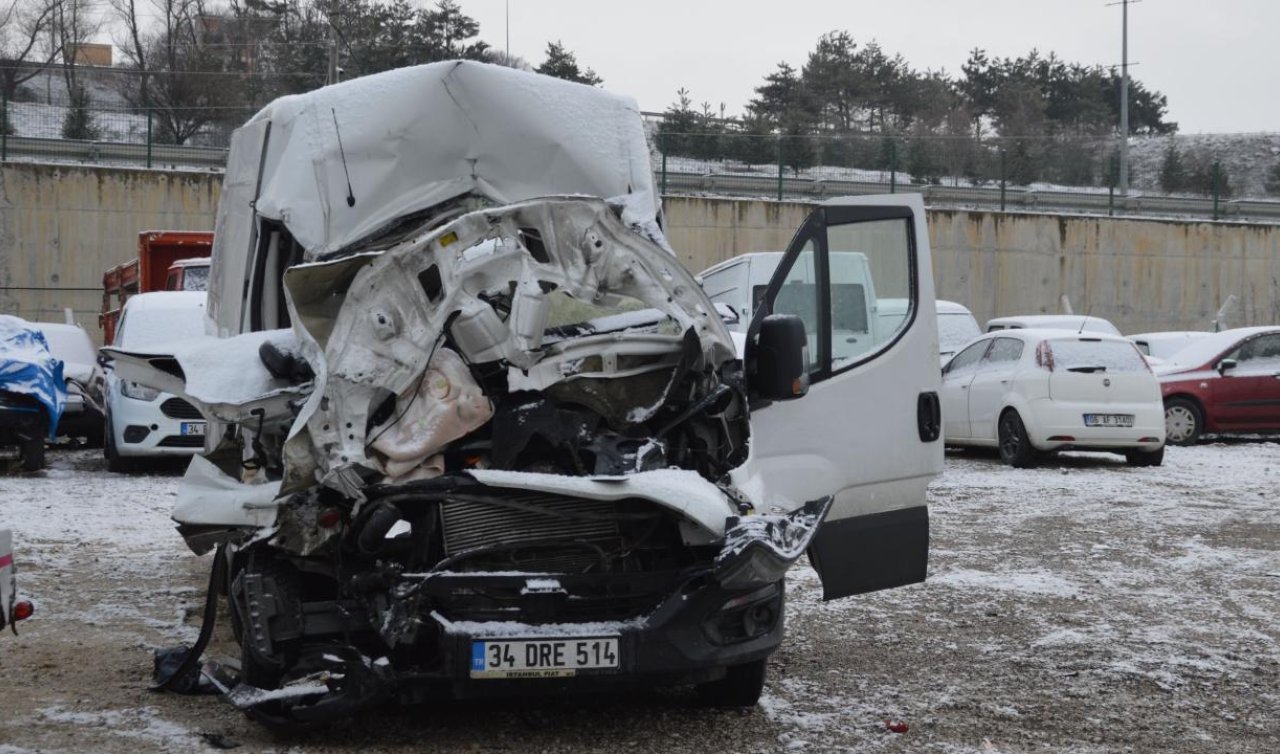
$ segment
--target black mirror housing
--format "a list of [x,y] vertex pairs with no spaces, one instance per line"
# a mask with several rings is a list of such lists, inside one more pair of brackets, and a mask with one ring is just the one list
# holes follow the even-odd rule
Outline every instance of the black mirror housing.
[[794,399],[807,394],[809,386],[808,363],[808,342],[803,321],[799,316],[775,314],[766,317],[762,320],[754,355],[755,367],[752,379],[753,392],[763,399],[775,401]]

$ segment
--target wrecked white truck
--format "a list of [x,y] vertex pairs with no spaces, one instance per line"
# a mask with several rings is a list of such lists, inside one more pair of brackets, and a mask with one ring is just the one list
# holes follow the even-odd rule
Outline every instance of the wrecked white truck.
[[[748,331],[741,356],[709,299],[667,246],[641,119],[633,101],[588,87],[483,64],[450,62],[390,72],[275,101],[235,133],[219,209],[208,308],[217,337],[170,354],[113,353],[120,375],[186,397],[211,420],[208,453],[192,461],[173,516],[195,552],[218,548],[213,586],[228,593],[233,632],[242,649],[240,679],[216,678],[236,704],[267,723],[319,722],[384,701],[586,690],[630,684],[691,684],[708,704],[753,706],[762,692],[767,658],[783,639],[784,573],[807,551],[829,599],[923,581],[929,548],[925,487],[942,466],[933,282],[922,205],[917,196],[833,200],[815,210],[790,247]],[[879,296],[909,302],[905,318],[876,344],[854,343],[843,320],[869,310],[862,285],[826,263],[833,250],[866,253]]]

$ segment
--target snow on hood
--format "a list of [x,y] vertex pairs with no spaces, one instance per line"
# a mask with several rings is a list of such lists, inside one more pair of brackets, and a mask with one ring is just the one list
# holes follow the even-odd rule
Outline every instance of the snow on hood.
[[44,335],[30,323],[20,318],[8,315],[0,315],[0,391],[32,396],[48,410],[50,439],[55,437],[57,424],[65,407],[67,398],[62,361],[51,355]]
[[[657,217],[658,205],[641,118],[635,100],[584,85],[479,62],[451,61],[394,70],[279,99],[266,106],[243,127],[247,132],[267,121],[264,156],[232,154],[226,179],[229,184],[246,178],[233,172],[262,168],[260,193],[254,205],[259,216],[283,222],[311,261],[343,249],[400,218],[472,192],[501,205],[543,196],[577,194],[601,197],[633,196],[632,208],[648,211],[637,222]],[[239,142],[232,149],[262,152],[263,141]],[[252,222],[254,213],[243,212],[235,222]]]

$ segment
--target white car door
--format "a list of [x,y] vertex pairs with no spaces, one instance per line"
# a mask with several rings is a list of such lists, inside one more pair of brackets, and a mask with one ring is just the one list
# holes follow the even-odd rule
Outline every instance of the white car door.
[[[927,485],[943,468],[934,286],[923,203],[919,194],[835,199],[818,206],[793,239],[755,315],[747,335],[746,362],[749,375],[762,321],[769,314],[799,315],[811,335],[807,364],[811,389],[801,398],[753,407],[750,458],[732,475],[738,486],[769,505],[793,509],[807,501],[834,497],[829,514],[809,547],[810,558],[822,578],[825,600],[922,581],[927,569],[928,543]],[[833,324],[841,315],[840,288],[848,284],[828,262],[830,253],[852,251],[867,255],[877,297],[907,300],[907,312],[895,331],[880,336],[872,349],[857,349],[833,336]],[[793,283],[792,269],[815,269],[816,283]]]
[[969,416],[969,390],[979,363],[991,343],[991,339],[984,339],[969,346],[956,355],[943,370],[942,384],[940,392],[945,441],[963,441],[972,437]]
[[994,339],[990,349],[979,363],[969,389],[969,417],[971,438],[995,441],[998,414],[1005,404],[1005,398],[1025,346],[1024,341],[1016,338],[1001,337]]

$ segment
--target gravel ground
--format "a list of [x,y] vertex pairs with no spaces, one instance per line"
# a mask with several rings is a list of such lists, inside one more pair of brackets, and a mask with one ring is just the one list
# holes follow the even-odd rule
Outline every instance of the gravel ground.
[[[104,752],[247,751],[758,752],[776,751],[1083,752],[1275,752],[1280,728],[1280,444],[1239,442],[1170,449],[1162,469],[1128,469],[1115,456],[1063,455],[1034,470],[1009,470],[990,457],[966,453],[948,457],[947,472],[932,488],[933,547],[927,584],[825,604],[813,571],[799,566],[791,576],[788,638],[771,662],[769,686],[759,708],[745,713],[695,709],[683,690],[585,700],[540,699],[501,703],[454,703],[381,711],[318,734],[275,737],[214,698],[148,693],[151,649],[195,638],[209,561],[190,555],[167,521],[178,475],[111,476],[91,451],[55,451],[51,469],[37,474],[0,476],[0,525],[14,529],[22,590],[38,607],[18,636],[0,636],[0,754],[85,751]],[[234,654],[221,628],[209,656]],[[904,734],[889,731],[889,720],[907,723]]]

